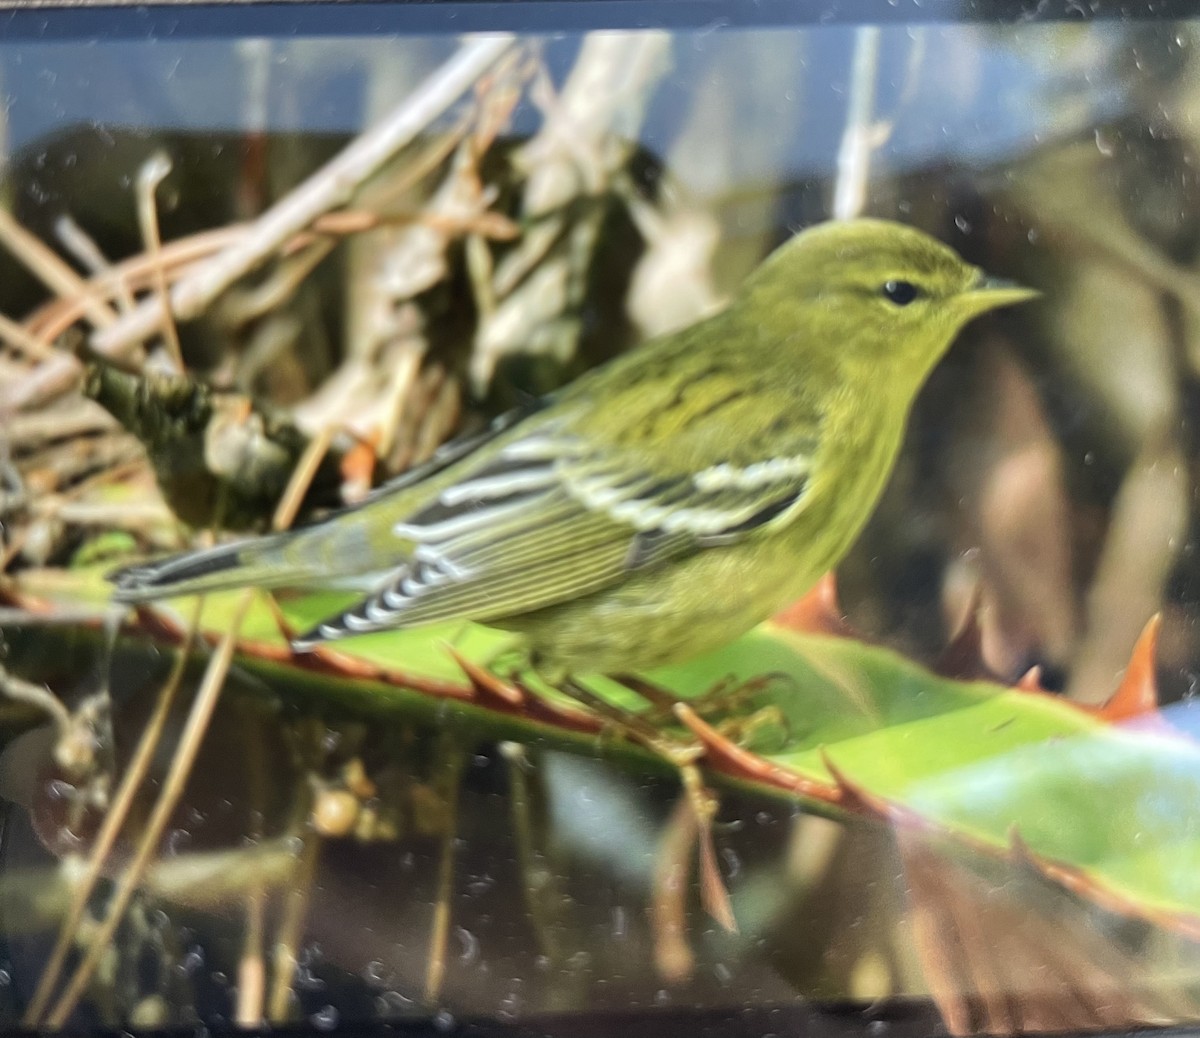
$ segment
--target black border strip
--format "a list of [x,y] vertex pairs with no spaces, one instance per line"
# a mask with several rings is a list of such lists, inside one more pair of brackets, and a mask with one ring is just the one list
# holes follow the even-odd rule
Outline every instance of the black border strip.
[[138,39],[380,35],[515,31],[534,33],[576,32],[594,29],[703,29],[837,24],[990,23],[1103,19],[1180,19],[1200,15],[1200,0],[273,0],[235,0],[195,3],[179,0],[147,4],[102,2],[32,3],[28,0],[0,0],[0,42]]

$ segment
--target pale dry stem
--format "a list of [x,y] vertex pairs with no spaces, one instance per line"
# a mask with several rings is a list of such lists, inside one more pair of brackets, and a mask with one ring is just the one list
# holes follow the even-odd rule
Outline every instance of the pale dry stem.
[[[74,219],[70,214],[62,214],[54,223],[55,234],[60,242],[88,271],[93,280],[112,276],[112,265],[95,241]],[[117,305],[122,313],[132,310],[135,305],[135,298],[127,283],[122,279],[116,277],[114,293]]]
[[9,673],[4,667],[0,665],[0,694],[13,701],[26,703],[44,712],[51,720],[60,735],[67,731],[71,724],[71,716],[65,705],[44,686],[30,682]]
[[266,1018],[273,1023],[282,1023],[288,1018],[293,977],[297,963],[297,950],[303,935],[303,930],[317,870],[322,841],[317,834],[310,832],[304,836],[302,849],[286,892],[282,917],[272,952],[272,978]]
[[331,427],[326,427],[310,440],[296,465],[288,484],[272,519],[272,528],[278,531],[284,530],[292,525],[309,487],[330,447],[336,431]]
[[451,904],[456,853],[457,800],[460,780],[465,754],[460,748],[444,745],[443,768],[441,788],[445,794],[445,806],[444,831],[439,862],[434,911],[431,927],[424,992],[425,1001],[431,1005],[439,999],[446,969],[447,949],[452,910]]
[[117,322],[117,315],[93,293],[91,286],[66,264],[46,245],[17,222],[10,212],[0,207],[0,242],[32,273],[57,295],[65,299],[78,299],[88,320],[97,328],[109,328]]
[[698,818],[686,796],[680,796],[661,835],[655,861],[654,875],[649,908],[655,965],[660,977],[668,983],[681,983],[692,975],[695,965],[695,956],[688,938],[687,915],[687,894],[695,844],[698,837]]
[[245,898],[247,920],[242,953],[238,965],[237,1000],[235,1010],[235,1021],[238,1026],[250,1028],[259,1026],[263,1023],[266,992],[266,966],[264,956],[264,941],[266,898],[266,891],[262,882],[256,882]]
[[178,372],[182,373],[185,369],[177,328],[169,307],[168,283],[161,255],[162,250],[156,201],[157,189],[173,168],[169,158],[164,152],[158,151],[140,167],[136,184],[137,212],[145,251],[154,269],[155,289],[166,316],[162,323],[163,337]]
[[48,360],[55,352],[53,348],[30,333],[24,326],[0,313],[0,338],[12,347],[25,354],[31,359],[39,361]]

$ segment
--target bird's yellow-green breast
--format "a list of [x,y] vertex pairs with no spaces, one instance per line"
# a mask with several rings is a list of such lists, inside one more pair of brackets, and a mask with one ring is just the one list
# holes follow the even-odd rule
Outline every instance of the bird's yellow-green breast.
[[945,245],[918,231],[880,220],[824,224],[796,236],[764,261],[725,311],[680,332],[658,339],[583,377],[527,415],[507,416],[475,440],[450,445],[430,466],[377,493],[365,504],[303,531],[126,570],[117,576],[118,596],[130,600],[247,582],[271,585],[320,583],[357,574],[377,586],[357,607],[316,627],[304,643],[461,617],[522,631],[537,661],[558,671],[619,673],[686,658],[732,639],[800,594],[844,555],[872,510],[893,465],[911,404],[928,373],[964,324],[982,312],[1030,297],[1029,290],[989,280]]

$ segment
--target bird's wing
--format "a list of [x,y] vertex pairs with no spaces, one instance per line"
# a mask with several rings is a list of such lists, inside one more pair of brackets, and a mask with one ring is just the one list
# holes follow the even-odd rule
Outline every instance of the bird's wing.
[[542,421],[474,464],[459,464],[460,478],[443,484],[436,496],[394,523],[392,534],[413,547],[408,561],[375,593],[298,640],[300,645],[388,628],[413,626],[451,619],[487,620],[520,614],[596,591],[635,571],[706,548],[732,543],[776,521],[782,522],[801,505],[810,480],[814,442],[804,436],[771,456],[736,465],[726,461],[689,472],[671,471],[629,450],[572,434],[566,424]]

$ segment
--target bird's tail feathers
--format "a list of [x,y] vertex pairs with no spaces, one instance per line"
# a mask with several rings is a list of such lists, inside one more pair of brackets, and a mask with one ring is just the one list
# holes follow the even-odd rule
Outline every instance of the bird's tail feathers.
[[198,551],[188,552],[119,569],[107,576],[115,586],[113,596],[118,601],[136,603],[161,598],[188,595],[248,586],[275,586],[295,579],[295,575],[284,562],[283,549],[290,537],[286,533],[274,536],[236,542]]

